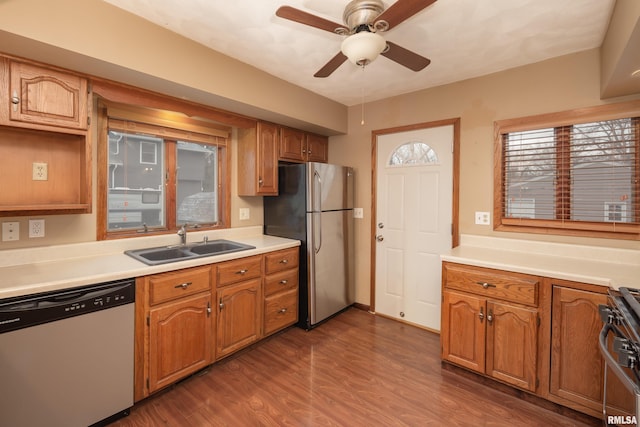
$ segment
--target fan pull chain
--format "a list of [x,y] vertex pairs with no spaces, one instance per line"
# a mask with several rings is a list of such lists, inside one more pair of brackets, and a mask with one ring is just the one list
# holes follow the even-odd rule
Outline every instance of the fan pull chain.
[[362,84],[361,85],[361,123],[362,127],[365,123],[364,116],[364,99],[365,87],[365,83],[364,74],[365,66],[363,63],[362,67],[363,77],[361,80]]

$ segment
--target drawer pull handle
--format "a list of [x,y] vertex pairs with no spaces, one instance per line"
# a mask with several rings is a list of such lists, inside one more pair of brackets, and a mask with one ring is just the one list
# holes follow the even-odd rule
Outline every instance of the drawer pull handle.
[[289,263],[288,262],[288,260],[286,259],[282,259],[280,262],[280,263],[285,264]]
[[187,289],[191,284],[192,286],[192,282],[186,282],[175,286],[176,289],[182,288],[180,289]]
[[285,285],[289,282],[286,280],[281,280],[279,283],[283,285]]
[[237,270],[236,274],[244,275],[245,274],[248,272],[248,269],[243,269],[238,271]]
[[485,316],[483,310],[482,306],[480,309],[479,317],[481,324],[483,321]]
[[282,314],[286,313],[287,309],[286,308],[281,308],[283,309],[279,310],[279,313],[283,313]]
[[490,287],[496,287],[496,285],[490,283],[484,282],[476,282],[477,284],[482,286],[484,289],[488,289]]

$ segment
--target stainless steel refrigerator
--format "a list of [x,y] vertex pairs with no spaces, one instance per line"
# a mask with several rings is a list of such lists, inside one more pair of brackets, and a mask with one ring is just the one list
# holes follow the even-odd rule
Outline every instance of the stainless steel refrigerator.
[[299,313],[298,326],[309,329],[353,304],[355,299],[353,230],[354,173],[352,168],[322,163],[280,164],[279,169],[278,196],[264,197],[264,234],[300,240]]

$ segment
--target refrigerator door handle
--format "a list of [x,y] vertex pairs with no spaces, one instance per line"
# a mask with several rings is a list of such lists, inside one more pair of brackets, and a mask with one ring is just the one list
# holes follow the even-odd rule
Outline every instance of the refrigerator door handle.
[[[322,181],[320,175],[317,170],[314,170],[314,177],[317,182],[317,192],[315,188],[314,189],[313,196],[314,198],[314,206],[312,207],[312,211],[316,212],[321,212],[322,210]],[[317,210],[315,204],[317,198]]]
[[[312,228],[314,236],[313,237],[314,247],[314,251],[317,255],[321,249],[322,245],[322,216],[320,212],[312,212],[313,224]],[[317,222],[318,233],[316,237],[316,223]],[[317,246],[315,245],[317,241]]]

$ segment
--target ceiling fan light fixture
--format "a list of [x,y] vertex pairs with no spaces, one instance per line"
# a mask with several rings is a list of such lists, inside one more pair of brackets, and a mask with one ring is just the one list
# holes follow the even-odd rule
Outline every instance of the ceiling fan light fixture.
[[386,48],[386,42],[384,38],[378,34],[367,31],[361,31],[344,39],[341,46],[342,53],[354,64],[360,66],[364,66],[374,61]]

